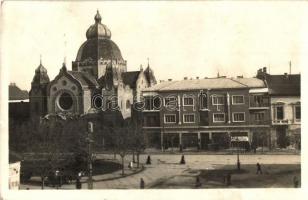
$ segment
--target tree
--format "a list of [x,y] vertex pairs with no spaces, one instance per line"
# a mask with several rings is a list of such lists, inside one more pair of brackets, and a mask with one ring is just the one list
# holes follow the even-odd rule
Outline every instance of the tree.
[[130,131],[129,138],[130,136],[131,145],[133,153],[133,156],[136,152],[137,158],[137,168],[139,168],[140,161],[139,163],[139,161],[140,153],[144,151],[145,147],[145,140],[141,125],[136,123],[130,123],[129,128],[128,130]]
[[29,157],[25,161],[29,171],[33,172],[41,177],[42,185],[42,189],[44,189],[45,181],[48,176],[51,178],[56,170],[65,170],[66,166],[69,166],[73,168],[73,173],[76,174],[85,167],[79,164],[86,155],[85,133],[86,125],[83,118],[76,116],[66,116],[66,117],[55,115],[51,115],[39,121],[30,121],[16,128],[15,131],[20,133],[24,136],[22,140],[16,140],[17,144],[15,146],[24,148],[22,153],[28,153]]
[[122,175],[126,174],[124,172],[125,167],[124,160],[125,156],[130,152],[131,148],[131,138],[129,132],[129,128],[127,127],[113,127],[111,132],[112,136],[113,143],[114,147],[113,148],[115,152],[117,152],[119,155],[121,159],[122,169]]

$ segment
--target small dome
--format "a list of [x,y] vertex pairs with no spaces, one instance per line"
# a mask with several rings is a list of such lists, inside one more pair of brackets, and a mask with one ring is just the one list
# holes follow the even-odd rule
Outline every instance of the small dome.
[[35,73],[47,73],[47,71],[45,67],[41,64],[36,68]]
[[36,83],[37,84],[49,83],[50,80],[49,79],[46,68],[43,66],[41,62],[40,61],[40,65],[36,68],[34,78],[33,76],[32,84]]
[[94,18],[95,22],[95,24],[91,25],[88,29],[86,33],[86,35],[87,39],[96,38],[106,38],[110,39],[111,37],[111,32],[106,25],[102,24],[101,21],[101,17],[99,13],[99,11],[97,11],[97,13]]

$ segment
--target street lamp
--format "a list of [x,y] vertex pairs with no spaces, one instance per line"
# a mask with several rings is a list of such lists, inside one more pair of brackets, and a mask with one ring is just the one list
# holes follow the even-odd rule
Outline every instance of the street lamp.
[[236,138],[237,144],[237,169],[240,170],[240,165],[239,152],[239,138],[238,137]]
[[93,185],[92,172],[92,145],[93,141],[92,138],[93,128],[93,124],[92,122],[88,122],[88,134],[86,139],[88,147],[88,189],[93,189]]

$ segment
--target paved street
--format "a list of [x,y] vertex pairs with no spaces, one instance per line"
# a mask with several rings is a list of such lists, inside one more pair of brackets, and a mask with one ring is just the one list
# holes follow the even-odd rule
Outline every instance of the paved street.
[[[118,178],[111,180],[94,182],[94,189],[135,189],[139,188],[140,178],[144,179],[146,188],[154,188],[162,182],[168,180],[173,181],[177,184],[172,188],[193,188],[194,181],[190,180],[194,177],[194,174],[201,170],[212,169],[217,169],[229,165],[236,165],[236,155],[186,155],[185,158],[186,164],[182,165],[179,164],[182,155],[173,155],[160,154],[151,156],[152,161],[152,165],[145,165],[146,169],[139,173],[122,178]],[[261,165],[270,164],[300,164],[300,155],[240,155],[240,160],[242,165],[246,165],[250,164],[255,165],[258,161]],[[39,186],[22,185],[22,189],[28,188],[33,189],[40,189]],[[63,185],[61,189],[74,189],[76,185],[72,184],[70,185]],[[107,155],[99,155],[98,158],[107,159],[111,159],[114,155]],[[147,155],[141,155],[140,160],[142,164],[146,162]],[[126,164],[132,158],[131,155],[126,157]],[[83,182],[82,188],[87,189],[87,184]]]

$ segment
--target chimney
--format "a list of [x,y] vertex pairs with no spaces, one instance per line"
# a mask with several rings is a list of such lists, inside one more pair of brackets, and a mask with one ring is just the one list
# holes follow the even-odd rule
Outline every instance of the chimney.
[[172,79],[168,79],[168,81],[172,81]]
[[198,75],[196,78],[197,79],[199,79]]
[[184,76],[184,80],[187,80],[189,78],[185,77]]

